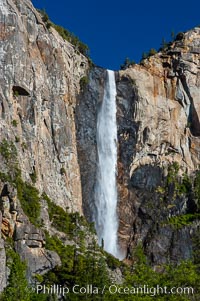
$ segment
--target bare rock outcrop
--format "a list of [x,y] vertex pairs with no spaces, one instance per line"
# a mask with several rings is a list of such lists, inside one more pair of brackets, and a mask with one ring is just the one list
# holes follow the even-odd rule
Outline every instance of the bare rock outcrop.
[[59,266],[61,263],[60,259],[56,252],[47,250],[45,248],[45,236],[43,231],[39,228],[30,223],[30,222],[24,213],[22,209],[19,201],[17,198],[17,194],[16,190],[10,184],[6,184],[1,192],[0,203],[0,218],[1,232],[4,239],[3,241],[2,237],[0,241],[2,248],[0,253],[2,279],[1,289],[5,287],[5,283],[7,282],[6,267],[6,259],[4,245],[4,240],[7,240],[7,238],[13,239],[15,251],[19,254],[21,259],[27,264],[27,276],[30,283],[36,274],[43,274],[56,266]]
[[135,65],[119,72],[118,79],[118,94],[117,98],[118,106],[119,142],[118,175],[119,205],[119,216],[120,222],[119,233],[121,244],[127,248],[127,244],[133,248],[140,242],[145,246],[146,253],[154,264],[161,264],[170,260],[177,262],[181,259],[191,258],[192,250],[192,237],[198,226],[198,221],[192,225],[178,230],[169,225],[170,217],[188,213],[194,213],[191,208],[195,202],[194,195],[188,195],[185,199],[181,193],[175,196],[168,191],[168,197],[165,193],[166,178],[169,173],[169,166],[175,164],[180,167],[177,171],[177,177],[186,174],[192,179],[199,168],[199,141],[200,131],[199,114],[200,84],[199,80],[200,68],[200,56],[199,52],[200,40],[200,28],[198,27],[183,34],[181,39],[175,41],[166,49],[143,61],[141,65]]
[[[93,220],[97,160],[96,139],[97,109],[103,99],[106,71],[98,66],[91,69],[87,80],[89,66],[88,61],[72,44],[62,38],[53,27],[47,29],[40,15],[29,0],[2,0],[0,6],[0,187],[0,292],[6,285],[7,280],[6,269],[6,257],[4,242],[9,237],[13,239],[15,249],[27,263],[29,282],[34,274],[42,274],[61,264],[59,256],[54,252],[45,249],[45,239],[43,231],[32,224],[23,211],[16,185],[13,180],[16,173],[20,171],[20,179],[38,189],[41,196],[44,191],[53,202],[70,212],[84,213],[88,220]],[[146,254],[155,267],[169,261],[174,262],[191,257],[193,246],[193,237],[199,227],[199,219],[194,217],[198,206],[194,194],[188,189],[187,193],[182,193],[176,186],[181,183],[181,176],[185,175],[193,181],[199,166],[200,134],[200,27],[182,34],[165,49],[146,59],[139,65],[134,65],[116,73],[117,93],[118,157],[118,194],[119,241],[129,260],[136,245],[142,243]],[[41,216],[44,221],[44,227],[52,234],[56,234],[48,218],[48,206],[41,197]],[[195,218],[187,224],[175,228],[170,218],[190,214]],[[80,79],[85,77],[85,86],[81,88]],[[120,280],[121,276],[120,272],[114,278]],[[170,182],[168,177],[171,171],[173,176]]]
[[[122,249],[131,253],[138,244],[142,243],[146,253],[153,264],[161,264],[170,260],[176,262],[182,259],[190,258],[192,253],[192,237],[198,227],[198,220],[180,229],[175,229],[169,222],[171,217],[190,213],[195,215],[195,197],[191,194],[186,195],[182,194],[174,195],[174,188],[172,184],[166,193],[166,183],[170,166],[179,166],[177,173],[177,178],[187,174],[193,182],[196,172],[199,168],[199,139],[200,131],[199,115],[200,83],[199,79],[200,69],[200,56],[199,52],[200,40],[200,28],[198,27],[185,33],[165,49],[146,59],[139,65],[133,65],[126,69],[116,72],[117,92],[118,155],[118,193],[119,239]],[[104,82],[99,68],[91,72],[88,86],[81,98],[78,111],[77,124],[79,159],[82,170],[81,175],[82,181],[84,212],[92,220],[91,209],[94,203],[94,193],[96,170],[96,127],[95,118],[98,108],[98,103],[102,100]]]
[[104,89],[104,85],[106,73],[104,69],[95,67],[91,71],[89,75],[89,81],[87,86],[78,97],[78,101],[76,109],[76,126],[77,142],[78,158],[80,167],[81,175],[82,194],[83,200],[83,210],[86,217],[87,215],[88,220],[93,221],[94,203],[94,197],[96,180],[97,156],[96,136],[97,126],[97,111],[100,104],[103,99]]
[[47,29],[42,21],[41,16],[32,5],[30,1],[3,1],[0,10],[0,67],[1,71],[0,76],[1,87],[0,92],[0,132],[1,140],[5,138],[10,141],[14,141],[17,149],[18,157],[24,180],[31,181],[30,174],[36,173],[36,185],[41,192],[45,191],[54,201],[64,208],[68,207],[70,211],[77,211],[82,212],[81,188],[79,167],[77,157],[74,112],[76,104],[76,96],[79,91],[80,78],[84,76],[88,67],[87,59],[75,49],[75,47],[63,39],[54,28]]
[[30,281],[36,273],[42,274],[60,264],[60,259],[56,252],[45,250],[45,240],[43,231],[32,225],[22,210],[15,186],[12,182],[15,172],[20,170],[23,181],[35,186],[39,190],[40,195],[44,192],[58,205],[71,212],[78,212],[82,215],[82,198],[80,174],[77,152],[75,121],[74,115],[77,98],[80,88],[80,79],[87,74],[88,60],[71,44],[62,38],[53,27],[47,29],[40,15],[29,0],[9,1],[2,0],[0,4],[0,133],[0,243],[0,292],[6,285],[7,280],[6,269],[6,257],[4,245],[4,241],[10,238],[14,240],[14,246],[21,258],[27,262],[28,269],[27,274]]

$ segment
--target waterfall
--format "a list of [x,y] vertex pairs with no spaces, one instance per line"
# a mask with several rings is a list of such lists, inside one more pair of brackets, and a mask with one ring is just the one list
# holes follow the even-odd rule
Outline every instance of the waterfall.
[[116,112],[116,88],[114,71],[107,70],[107,78],[104,90],[104,97],[99,109],[97,119],[97,145],[98,161],[97,176],[95,194],[95,201],[96,211],[94,219],[97,233],[100,245],[104,244],[104,249],[116,257],[120,258],[120,254],[117,239],[118,224],[117,211],[117,185],[116,181],[117,165],[117,135]]

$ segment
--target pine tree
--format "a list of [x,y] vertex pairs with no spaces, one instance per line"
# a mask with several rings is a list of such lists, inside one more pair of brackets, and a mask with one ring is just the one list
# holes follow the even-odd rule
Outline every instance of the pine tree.
[[26,264],[20,260],[20,259],[19,255],[12,250],[9,250],[8,254],[9,260],[8,266],[11,268],[9,279],[9,284],[6,288],[4,292],[1,300],[4,301],[31,301],[30,296],[31,292],[28,286],[28,283],[25,276],[26,274]]

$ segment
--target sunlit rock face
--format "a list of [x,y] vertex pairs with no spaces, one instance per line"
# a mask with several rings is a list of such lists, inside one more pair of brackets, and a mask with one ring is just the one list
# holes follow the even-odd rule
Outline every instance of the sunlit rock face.
[[[171,216],[191,212],[195,207],[195,199],[191,196],[173,196],[173,187],[167,197],[160,195],[159,187],[165,187],[169,166],[176,162],[180,166],[177,177],[187,173],[192,178],[199,165],[199,128],[199,102],[200,96],[199,65],[200,29],[196,28],[183,35],[164,50],[147,59],[140,65],[135,65],[116,73],[117,93],[118,154],[118,199],[119,237],[122,249],[126,255],[128,249],[130,253],[142,241],[146,253],[155,265],[166,262],[168,257],[173,261],[191,257],[192,248],[192,237],[196,230],[198,221],[187,227],[176,231],[167,221]],[[82,180],[83,200],[83,206],[85,214],[91,220],[94,201],[94,189],[97,164],[96,141],[96,108],[103,98],[103,89],[105,85],[105,70],[96,68],[91,71],[89,84],[85,92],[81,95],[77,112],[77,137]]]
[[[74,46],[66,41],[52,28],[48,30],[42,20],[40,15],[29,0],[7,1],[2,0],[0,4],[0,131],[0,143],[4,142],[13,143],[16,149],[16,160],[21,171],[23,180],[38,188],[40,195],[44,192],[57,204],[71,212],[78,212],[82,215],[82,197],[80,175],[77,153],[75,122],[74,116],[77,96],[80,89],[80,78],[85,76],[88,68],[87,59],[76,50]],[[5,287],[9,271],[6,267],[6,258],[4,246],[4,241],[8,236],[14,240],[15,249],[20,255],[21,259],[26,260],[28,267],[27,274],[30,281],[32,273],[44,273],[55,266],[60,264],[60,260],[56,252],[46,251],[44,247],[45,243],[44,233],[31,224],[22,210],[16,192],[12,197],[12,192],[4,189],[8,183],[1,175],[0,186],[0,227],[2,235],[0,235],[0,292]],[[5,159],[5,155],[1,150],[0,159],[0,175],[15,171],[11,167],[15,159],[11,157],[8,163]],[[42,205],[41,212],[43,216],[47,207]],[[11,204],[15,201],[17,205],[14,211]]]
[[120,225],[119,233],[122,245],[127,249],[127,244],[133,247],[142,241],[151,260],[156,264],[166,262],[168,258],[175,261],[191,257],[192,244],[191,239],[198,225],[197,220],[189,227],[182,227],[179,231],[175,231],[166,221],[171,215],[183,214],[190,211],[195,201],[191,195],[185,198],[181,195],[176,197],[169,193],[167,198],[156,191],[157,186],[166,186],[165,180],[168,173],[168,166],[176,162],[180,165],[178,176],[186,173],[194,178],[195,171],[199,168],[200,136],[200,125],[199,121],[200,113],[200,71],[200,28],[196,28],[183,35],[182,39],[175,41],[170,47],[143,61],[142,65],[136,65],[120,72],[117,83],[118,93],[118,133],[119,137],[118,168],[119,209]]
[[86,58],[75,50],[74,46],[67,42],[52,28],[47,30],[38,13],[29,1],[1,1],[0,12],[0,67],[2,71],[0,75],[1,88],[0,93],[0,123],[1,139],[5,138],[14,141],[18,141],[16,145],[21,169],[24,180],[30,181],[30,174],[37,172],[37,186],[41,192],[45,191],[55,202],[65,208],[68,207],[70,211],[77,211],[82,212],[82,201],[79,168],[77,158],[75,125],[74,114],[76,103],[76,96],[79,92],[79,86],[80,78],[85,75],[88,66]]
[[[84,213],[88,220],[92,221],[95,208],[95,186],[97,174],[97,113],[104,96],[106,77],[106,70],[98,67],[91,68],[88,77],[89,83],[80,90],[80,79],[86,76],[89,68],[87,59],[76,50],[74,46],[64,40],[53,28],[47,29],[39,14],[28,0],[12,1],[1,0],[0,7],[0,141],[12,141],[17,151],[17,160],[22,173],[22,179],[38,188],[40,194],[44,192],[57,204],[70,212]],[[155,267],[170,260],[175,262],[192,257],[193,239],[199,225],[198,219],[185,226],[175,228],[169,222],[170,217],[188,213],[195,214],[197,205],[193,194],[178,194],[172,182],[166,189],[166,178],[169,173],[169,166],[174,163],[179,164],[178,177],[186,173],[192,178],[199,167],[200,135],[200,71],[200,28],[195,28],[182,35],[166,49],[144,60],[142,64],[133,66],[115,73],[117,89],[117,156],[117,177],[118,199],[117,213],[119,221],[118,238],[125,257],[131,258],[131,253],[138,244],[142,242],[146,254]],[[60,260],[56,253],[45,252],[44,233],[31,224],[21,208],[16,192],[10,187],[5,191],[6,180],[1,177],[0,184],[0,291],[5,287],[7,279],[6,258],[4,245],[5,237],[11,237],[15,243],[15,248],[22,258],[28,262],[28,273],[42,273],[59,264]],[[46,229],[53,234],[48,216],[47,204],[41,199],[41,213]],[[0,172],[6,174],[9,168],[1,153]]]

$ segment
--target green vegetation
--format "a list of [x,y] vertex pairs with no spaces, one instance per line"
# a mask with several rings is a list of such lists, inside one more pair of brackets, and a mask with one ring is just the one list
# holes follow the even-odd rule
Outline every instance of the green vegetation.
[[13,142],[10,142],[4,138],[0,144],[0,153],[3,158],[8,162],[8,160],[15,160],[17,156],[17,151],[15,146]]
[[[66,233],[69,239],[71,239],[73,243],[69,245],[64,245],[61,238],[60,240],[57,236],[50,236],[46,231],[46,249],[52,250],[57,252],[61,259],[62,265],[56,267],[43,276],[40,280],[41,284],[52,285],[52,284],[67,285],[72,291],[72,287],[76,284],[83,286],[91,283],[94,286],[101,288],[105,285],[110,283],[107,267],[107,262],[113,269],[116,267],[121,265],[121,263],[111,255],[109,255],[98,246],[96,240],[91,235],[93,232],[93,225],[89,225],[84,218],[77,213],[67,213],[60,207],[56,205],[50,200],[46,194],[43,194],[43,198],[47,201],[48,205],[49,218],[53,226],[58,230]],[[84,300],[86,296],[80,294],[76,295],[70,292],[68,296],[70,300]],[[90,242],[88,242],[86,247],[85,235],[90,234]],[[87,299],[91,301],[93,297],[87,294]],[[101,297],[95,298],[95,300],[101,300]],[[38,276],[36,280],[39,280]]]
[[[170,210],[173,216],[160,223],[164,225],[168,224],[177,230],[183,227],[191,225],[195,221],[200,219],[199,207],[199,203],[198,194],[200,198],[200,174],[197,172],[195,180],[192,180],[187,174],[179,175],[179,165],[176,161],[172,164],[168,166],[168,174],[165,181],[162,186],[158,186],[155,191],[160,197],[160,201],[166,206],[166,210]],[[190,198],[194,199],[195,196],[197,203],[197,210],[195,203],[190,211],[184,211],[184,213],[178,214],[178,211],[176,209],[179,201],[183,200],[183,198]]]
[[122,266],[123,265],[121,261],[120,261],[116,258],[114,257],[110,254],[105,252],[104,255],[105,253],[106,262],[107,266],[112,270],[113,270]]
[[29,174],[31,179],[33,183],[34,184],[35,184],[37,180],[37,176],[35,168],[31,174]]
[[[41,278],[41,283],[50,285],[54,283],[66,285],[71,288],[76,283],[82,286],[87,285],[87,283],[93,283],[93,286],[97,286],[101,288],[105,285],[108,286],[112,284],[108,274],[107,266],[112,270],[118,268],[122,271],[124,279],[124,284],[115,286],[124,288],[141,287],[148,284],[149,287],[156,288],[158,284],[161,287],[167,286],[169,289],[176,286],[179,287],[194,287],[197,299],[200,293],[198,284],[199,280],[198,270],[196,265],[190,261],[183,262],[176,267],[171,265],[166,265],[161,268],[165,271],[161,274],[154,271],[148,263],[141,246],[138,247],[132,257],[135,259],[131,266],[127,266],[101,249],[93,239],[86,249],[84,245],[84,238],[81,246],[77,228],[79,229],[79,222],[74,223],[75,219],[68,220],[68,224],[72,223],[71,226],[64,224],[66,228],[66,233],[73,233],[72,239],[77,241],[74,245],[64,246],[60,239],[56,236],[51,237],[46,232],[46,248],[57,252],[61,258],[62,266],[55,268]],[[178,229],[193,222],[194,218],[199,218],[199,215],[187,214],[170,220],[170,223]],[[56,212],[62,216],[61,221],[65,218],[66,212],[60,212],[56,205],[50,203],[49,209],[51,213],[51,222],[54,217],[53,222],[57,229],[63,230],[63,226],[59,224],[59,221],[55,215]],[[97,295],[94,299],[91,295],[87,295],[87,300],[111,300],[121,300],[122,295],[116,294],[113,295],[106,291],[102,299],[98,299]],[[181,295],[177,293],[169,300],[193,300],[191,296],[185,295]],[[151,300],[153,295],[146,294],[134,296],[135,300]],[[84,300],[85,296],[79,294],[77,299],[73,293],[68,296],[70,300]],[[154,296],[155,300],[168,300],[168,294],[162,294]],[[173,173],[178,171],[178,166],[176,163],[171,169]],[[126,295],[126,300],[133,300],[133,295]],[[155,294],[155,289],[151,292]]]
[[17,136],[15,136],[15,142],[18,143],[20,142],[20,138]]
[[[7,173],[3,172],[0,172],[0,180],[7,181],[16,187],[18,199],[20,200],[21,205],[24,212],[32,223],[37,226],[40,226],[39,215],[40,217],[40,200],[39,191],[34,187],[28,183],[24,182],[21,177],[21,171],[18,166],[17,151],[15,146],[11,140],[11,142],[3,139],[0,145],[0,153],[6,163],[7,167]],[[34,180],[36,175],[32,174],[32,179]]]
[[193,235],[192,239],[194,250],[193,255],[194,263],[197,267],[200,272],[200,229],[198,229],[195,234],[196,235]]
[[11,124],[15,127],[17,127],[18,123],[17,120],[12,120]]
[[182,32],[180,32],[176,35],[175,40],[175,41],[179,41],[184,39],[184,33]]
[[194,182],[194,192],[197,202],[197,206],[199,212],[200,210],[200,171],[197,171]]
[[14,97],[18,97],[19,95],[19,93],[16,89],[14,92],[13,90],[13,95]]
[[14,250],[10,248],[7,252],[7,264],[10,269],[9,284],[0,298],[1,301],[29,301],[30,299],[30,292],[28,289],[28,283],[25,276],[26,270],[26,265],[22,262],[21,261],[19,255],[13,251]]
[[168,170],[167,181],[167,185],[168,185],[177,181],[177,179],[179,168],[179,164],[176,162],[172,163],[174,164],[169,165]]
[[14,183],[17,189],[17,194],[18,198],[20,201],[22,208],[24,212],[28,217],[31,223],[35,225],[36,226],[41,226],[40,221],[40,200],[39,191],[34,187],[28,183],[24,182],[21,178],[21,173],[15,178]]
[[171,43],[166,41],[166,39],[164,38],[162,38],[161,46],[159,50],[160,51],[165,51],[165,50],[169,48],[167,47],[169,47]]
[[[59,231],[66,233],[67,237],[70,241],[70,244],[66,245],[66,239],[64,240],[58,236],[50,236],[46,231],[46,249],[57,252],[61,259],[61,266],[57,266],[45,275],[35,275],[35,282],[49,286],[53,284],[66,285],[70,288],[70,292],[67,298],[72,301],[75,300],[107,300],[111,301],[130,300],[146,301],[154,299],[160,301],[169,301],[169,295],[162,292],[154,297],[156,287],[166,287],[169,289],[173,287],[193,287],[195,290],[195,297],[182,294],[178,294],[170,295],[170,301],[200,300],[199,276],[200,256],[199,250],[200,246],[199,234],[193,237],[195,246],[194,261],[185,261],[176,266],[170,265],[164,265],[159,267],[162,273],[158,273],[153,270],[144,254],[142,247],[138,246],[132,256],[133,261],[126,265],[104,251],[102,247],[99,247],[93,235],[94,231],[94,225],[86,222],[85,218],[76,213],[69,213],[59,206],[55,205],[44,192],[40,197],[37,189],[28,183],[24,182],[21,177],[21,172],[18,166],[16,149],[13,143],[3,139],[0,145],[0,153],[2,158],[7,164],[8,172],[0,172],[0,180],[9,182],[17,188],[17,194],[23,209],[25,213],[33,224],[40,227],[40,198],[45,199],[48,205],[48,209],[51,225]],[[20,258],[13,250],[14,246],[10,246],[7,250],[7,263],[10,269],[9,284],[0,298],[1,301],[34,301],[58,300],[54,295],[50,297],[42,294],[37,295],[29,288],[25,277],[26,267],[25,263],[21,262]],[[198,171],[195,176],[194,185],[190,178],[185,174],[181,178],[179,175],[179,164],[175,162],[168,168],[168,175],[162,187],[157,188],[156,193],[160,194],[163,198],[171,193],[174,197],[179,199],[182,195],[189,195],[194,189],[194,194],[197,201],[198,211],[200,203],[200,172]],[[115,283],[116,287],[121,289],[147,286],[153,288],[151,295],[147,293],[139,295],[124,294],[109,294],[108,287],[113,284],[108,269],[113,270],[119,268],[123,275],[124,280],[123,284],[119,285]],[[192,213],[188,213],[172,217],[167,222],[176,230],[189,225],[200,218],[200,213],[199,211]],[[72,288],[76,283],[81,287],[90,284],[97,287],[101,290],[105,285],[106,287],[104,295],[80,294],[75,295],[71,292]],[[33,184],[36,180],[36,171],[30,174]]]
[[82,92],[88,84],[89,83],[89,79],[88,76],[83,76],[80,80],[80,88]]
[[174,41],[175,39],[175,33],[173,29],[171,32],[171,40]]
[[63,166],[60,170],[60,174],[62,175],[66,175],[66,171],[64,167]]
[[10,269],[10,273],[8,281],[8,285],[4,291],[0,296],[0,301],[37,301],[46,301],[50,300],[48,296],[43,294],[39,295],[34,292],[29,286],[28,282],[26,278],[26,266],[25,262],[22,262],[19,256],[13,249],[12,241],[11,243],[8,238],[5,242],[6,249],[7,265]]
[[196,213],[192,214],[185,214],[172,217],[169,219],[168,223],[175,227],[176,229],[180,229],[185,226],[187,226],[191,224],[196,220],[200,219],[200,214]]
[[26,143],[24,141],[23,143],[22,141],[21,146],[23,150],[27,150],[27,148],[28,148]]
[[49,17],[48,14],[47,14],[45,9],[41,10],[38,9],[38,10],[42,16],[42,20],[45,24],[46,23],[49,21]]
[[[165,301],[172,300],[181,301],[196,300],[200,297],[199,278],[197,267],[190,261],[181,262],[178,266],[170,265],[165,265],[162,267],[163,273],[158,273],[153,270],[149,264],[144,254],[142,247],[139,245],[135,252],[134,257],[136,261],[134,265],[130,268],[128,272],[126,270],[126,276],[124,285],[127,287],[134,287],[139,288],[148,285],[149,289],[149,293],[144,294],[134,295],[134,300],[138,300],[145,301],[154,299],[158,301]],[[187,294],[178,294],[171,295],[169,300],[169,295],[164,293],[160,288],[157,295],[156,290],[157,286],[164,288],[165,286],[168,292],[172,287],[180,288],[189,287],[194,288],[195,298],[191,290],[189,295]],[[133,300],[133,296],[127,296],[126,300]]]
[[51,27],[53,27],[60,35],[63,39],[68,41],[75,46],[76,50],[77,50],[84,55],[84,56],[89,57],[89,48],[87,45],[80,41],[80,39],[72,33],[63,27],[55,24],[49,20],[49,16],[47,14],[45,10],[38,10],[42,17],[43,22],[45,23],[48,29]]
[[[70,289],[67,299],[72,301],[77,300],[104,300],[119,301],[124,300],[129,301],[133,300],[140,301],[149,301],[153,299],[160,301],[169,301],[169,294],[164,292],[169,292],[173,288],[179,288],[178,292],[170,295],[170,301],[178,301],[199,300],[200,296],[199,277],[198,268],[190,261],[181,262],[178,266],[168,265],[163,265],[162,269],[162,273],[155,272],[149,264],[141,246],[137,247],[133,255],[135,259],[133,263],[129,266],[120,266],[121,271],[123,272],[124,280],[123,284],[112,283],[110,279],[106,265],[106,256],[102,256],[98,251],[98,247],[93,240],[85,252],[81,252],[76,245],[70,246],[66,246],[55,236],[51,237],[46,233],[46,247],[57,252],[61,259],[62,265],[56,267],[44,275],[35,275],[36,282],[48,286],[55,284],[66,286]],[[8,264],[11,271],[9,278],[9,284],[0,298],[1,301],[31,301],[36,300],[40,301],[51,300],[58,300],[56,296],[49,296],[41,294],[35,294],[28,286],[25,276],[26,266],[12,249],[8,249]],[[86,286],[91,283],[102,292],[103,287],[106,287],[104,294],[93,295],[89,293],[83,294],[76,294],[72,293],[72,289],[75,284],[81,287]],[[113,284],[122,293],[111,294],[108,289]],[[138,288],[139,293],[127,294],[127,291],[135,292]],[[146,285],[146,291],[143,290]],[[185,288],[185,293],[182,292]]]
[[185,174],[182,176],[181,183],[178,188],[179,193],[182,194],[186,194],[190,193],[192,189],[192,185],[191,180],[187,174]]
[[157,50],[153,48],[152,48],[147,52],[143,52],[141,62],[145,59],[150,57],[151,56],[155,55],[157,52]]
[[[93,230],[93,225],[89,225],[83,216],[80,216],[79,213],[69,213],[59,206],[53,203],[48,196],[44,193],[43,192],[42,197],[46,202],[47,200],[49,217],[52,225],[54,227],[58,230],[67,234],[70,239],[73,239],[75,235],[77,239],[80,240],[83,238],[85,230],[86,231],[94,233]],[[84,231],[83,230],[80,228],[85,227]]]
[[[89,47],[85,43],[81,42],[79,38],[75,35],[65,28],[59,25],[57,25],[50,21],[49,17],[45,10],[46,9],[40,10],[38,8],[38,10],[42,17],[42,20],[45,24],[48,30],[51,26],[52,27],[58,32],[63,39],[68,41],[75,46],[75,49],[79,51],[81,53],[88,58],[89,64],[91,68],[93,64],[93,63],[89,57]],[[161,46],[158,51],[164,51],[169,48],[170,45],[172,45],[172,42],[176,42],[184,39],[184,32],[180,32],[176,36],[173,30],[171,33],[171,37],[172,41],[168,42],[163,37],[162,41]],[[154,55],[158,52],[155,48],[151,48],[148,52],[143,52],[140,64],[143,64],[144,59],[148,58]],[[131,60],[127,57],[128,58],[125,58],[124,62],[120,67],[121,70],[124,70],[131,66],[135,64],[135,60]]]
[[69,235],[71,236],[69,237],[73,237],[73,232],[75,229],[75,225],[71,215],[64,210],[64,209],[59,206],[58,206],[51,201],[45,193],[43,193],[42,196],[42,198],[46,200],[48,205],[48,211],[50,220],[52,224],[56,229]]
[[168,191],[170,186],[174,186],[174,192],[175,196],[179,196],[182,194],[188,194],[191,192],[192,188],[192,184],[190,179],[187,174],[183,174],[183,176],[182,177],[178,176],[179,168],[179,164],[176,162],[175,162],[168,167],[167,183]]
[[131,66],[135,64],[135,61],[133,60],[131,60],[127,57],[124,61],[124,62],[120,67],[121,70],[124,70]]
[[52,25],[52,23],[49,19],[49,17],[45,10],[45,9],[40,10],[39,8],[38,11],[41,15],[42,16],[42,20],[45,24],[47,28],[47,29],[51,29],[50,28]]
[[52,27],[56,29],[56,30],[60,35],[63,39],[68,41],[75,46],[76,49],[85,56],[88,57],[89,55],[89,47],[85,44],[79,40],[79,38],[72,33],[68,31],[68,30],[61,26],[57,25],[56,25],[52,23]]
[[11,182],[12,180],[10,175],[6,173],[2,172],[0,172],[0,180],[4,182]]
[[165,38],[162,39],[161,48],[160,47],[159,51],[164,51],[168,49],[172,44],[174,42],[180,41],[184,39],[184,33],[182,32],[180,32],[176,35],[174,31],[172,31],[171,34],[171,41],[167,42]]
[[156,54],[157,52],[157,50],[153,48],[152,47],[149,51],[148,55],[151,56]]
[[17,188],[17,195],[20,202],[23,210],[24,212],[32,223],[37,226],[40,226],[39,215],[40,217],[40,202],[39,191],[28,183],[24,182],[21,177],[21,171],[18,167],[18,165],[15,160],[14,164],[9,166],[13,169],[8,172],[10,173],[4,173],[0,172],[0,176],[1,180],[6,181],[7,181]]
[[[170,47],[175,41],[175,43],[184,39],[184,34],[183,32],[179,32],[176,36],[174,31],[172,31],[171,34],[171,41],[167,42],[165,38],[162,39],[161,46],[158,50],[159,52],[161,51],[165,52],[166,50],[170,49]],[[157,50],[153,48],[152,48],[147,52],[143,52],[141,61],[139,62],[142,63],[143,63],[143,60],[149,58],[151,56],[156,54],[157,52]]]
[[[64,246],[64,244],[55,236],[51,237],[46,233],[46,248],[52,250],[56,251],[59,255],[62,262],[62,266],[56,267],[52,270],[43,276],[42,283],[47,285],[56,284],[67,285],[72,292],[72,287],[76,284],[82,286],[86,286],[87,284],[91,284],[100,288],[101,289],[105,285],[110,283],[107,269],[104,256],[100,253],[100,249],[97,245],[95,240],[92,240],[86,249],[76,244]],[[87,297],[88,300],[93,300],[92,296],[88,294],[84,296],[80,294],[75,295],[75,294],[70,292],[68,296],[70,300],[83,300]],[[95,298],[94,300],[101,300],[100,297]]]

